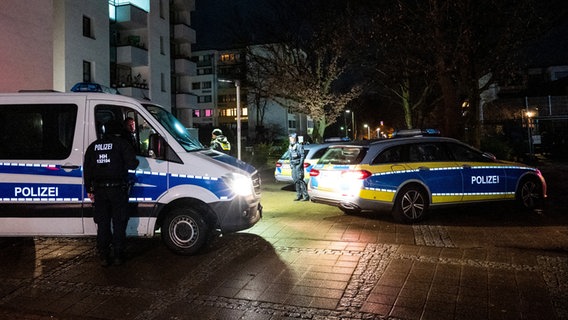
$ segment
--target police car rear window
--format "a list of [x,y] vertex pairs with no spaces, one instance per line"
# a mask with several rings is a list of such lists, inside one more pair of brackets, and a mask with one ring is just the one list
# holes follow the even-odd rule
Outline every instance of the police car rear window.
[[368,148],[358,147],[330,147],[327,151],[317,163],[324,164],[330,164],[345,165],[356,164],[360,163],[366,154]]
[[26,105],[0,105],[0,159],[42,160],[59,160],[66,159],[70,154],[72,147],[77,115],[77,106],[72,104],[30,104]]

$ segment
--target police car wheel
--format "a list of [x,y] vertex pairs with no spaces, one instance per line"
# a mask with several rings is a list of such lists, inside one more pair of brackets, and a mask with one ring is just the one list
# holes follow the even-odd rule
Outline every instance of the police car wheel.
[[415,223],[424,219],[429,205],[425,191],[419,186],[410,185],[402,188],[399,192],[393,208],[393,215],[396,221],[406,223]]
[[522,208],[529,210],[535,209],[539,209],[542,204],[543,197],[542,193],[542,187],[540,183],[534,178],[530,177],[522,180],[517,191],[517,198]]
[[170,212],[165,219],[162,228],[162,238],[168,248],[177,253],[187,255],[195,254],[205,243],[208,237],[208,229],[207,225],[201,216],[197,212],[190,208],[178,208]]

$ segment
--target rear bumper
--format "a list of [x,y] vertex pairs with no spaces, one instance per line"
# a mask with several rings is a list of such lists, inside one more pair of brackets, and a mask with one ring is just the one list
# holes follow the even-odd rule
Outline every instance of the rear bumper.
[[317,203],[324,204],[337,207],[345,211],[388,211],[392,210],[393,203],[378,201],[362,199],[358,197],[346,197],[338,196],[332,193],[323,192],[319,191],[314,191],[313,189],[309,191],[311,202]]

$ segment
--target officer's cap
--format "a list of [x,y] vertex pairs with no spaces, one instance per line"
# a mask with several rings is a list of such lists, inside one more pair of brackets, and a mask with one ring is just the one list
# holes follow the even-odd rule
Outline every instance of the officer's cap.
[[215,129],[212,131],[212,134],[217,135],[221,135],[223,134],[221,129],[217,129],[219,128]]
[[291,133],[290,132],[289,137],[294,138],[298,137],[297,136],[297,134],[295,133]]

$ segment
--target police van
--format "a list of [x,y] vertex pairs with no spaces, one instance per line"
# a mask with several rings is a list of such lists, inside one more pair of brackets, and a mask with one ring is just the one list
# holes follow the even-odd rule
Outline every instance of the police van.
[[250,228],[261,218],[262,212],[259,174],[254,167],[233,157],[206,148],[170,113],[158,105],[118,95],[79,92],[81,93],[24,93],[0,94],[0,236],[85,236],[96,235],[96,225],[93,220],[93,204],[87,196],[83,180],[83,157],[87,146],[103,134],[104,126],[111,121],[123,121],[130,117],[136,122],[136,149],[139,166],[128,173],[132,182],[129,201],[130,213],[127,235],[132,236],[152,237],[159,234],[169,249],[181,254],[194,254],[217,232],[234,232]]

